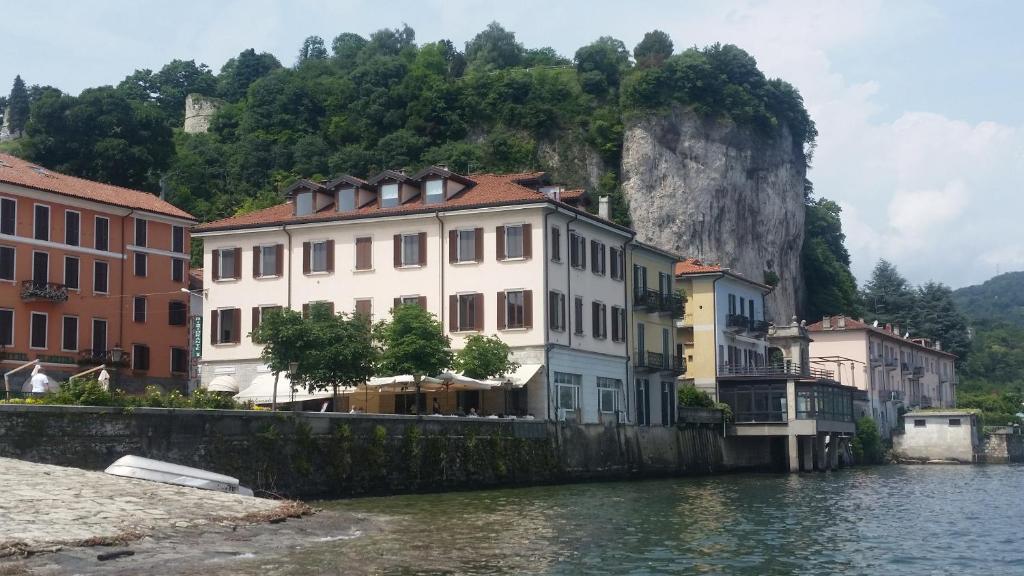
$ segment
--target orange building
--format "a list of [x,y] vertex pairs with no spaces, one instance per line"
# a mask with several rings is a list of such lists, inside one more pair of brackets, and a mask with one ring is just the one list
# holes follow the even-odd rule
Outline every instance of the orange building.
[[[189,285],[189,229],[195,218],[154,195],[59,174],[9,155],[0,154],[0,370],[6,371],[29,360],[38,359],[49,374],[58,380],[102,362],[112,366],[115,386],[137,392],[146,384],[157,384],[167,388],[183,388],[190,372],[188,309],[189,295],[181,291]],[[11,378],[16,386],[25,375],[20,373]]]

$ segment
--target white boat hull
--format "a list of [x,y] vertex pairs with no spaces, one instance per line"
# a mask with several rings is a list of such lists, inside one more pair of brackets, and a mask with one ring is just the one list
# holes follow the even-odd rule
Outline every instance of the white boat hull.
[[248,488],[240,485],[238,479],[204,470],[136,456],[130,455],[118,459],[107,468],[105,472],[113,475],[209,490],[253,496],[253,492]]

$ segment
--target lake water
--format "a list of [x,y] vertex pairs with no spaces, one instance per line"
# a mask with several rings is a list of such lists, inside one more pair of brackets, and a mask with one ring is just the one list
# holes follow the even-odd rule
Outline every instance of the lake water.
[[636,482],[620,482],[327,502],[326,507],[381,518],[383,528],[379,533],[307,549],[292,558],[296,572],[317,567],[325,573],[353,570],[385,574],[695,574],[1024,574],[1024,466],[888,466],[820,474],[784,475],[743,475]]

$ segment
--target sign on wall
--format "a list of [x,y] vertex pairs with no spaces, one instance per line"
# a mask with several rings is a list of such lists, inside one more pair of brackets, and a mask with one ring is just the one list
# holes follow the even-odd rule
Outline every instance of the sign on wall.
[[193,316],[192,319],[191,333],[192,351],[192,358],[200,358],[202,353],[202,336],[203,316]]

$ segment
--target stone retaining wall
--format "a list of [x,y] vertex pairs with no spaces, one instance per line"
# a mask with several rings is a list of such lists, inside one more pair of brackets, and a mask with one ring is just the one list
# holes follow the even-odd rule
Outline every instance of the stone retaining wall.
[[101,471],[119,456],[135,454],[232,475],[256,490],[296,497],[345,496],[548,483],[591,479],[714,473],[769,465],[768,451],[733,455],[718,425],[691,425],[678,428],[590,425],[538,421],[352,414],[173,409],[0,405],[0,456]]
[[1002,429],[986,434],[982,446],[982,452],[979,456],[979,461],[990,464],[1013,463],[1024,462],[1024,435],[1017,433],[1012,429]]

